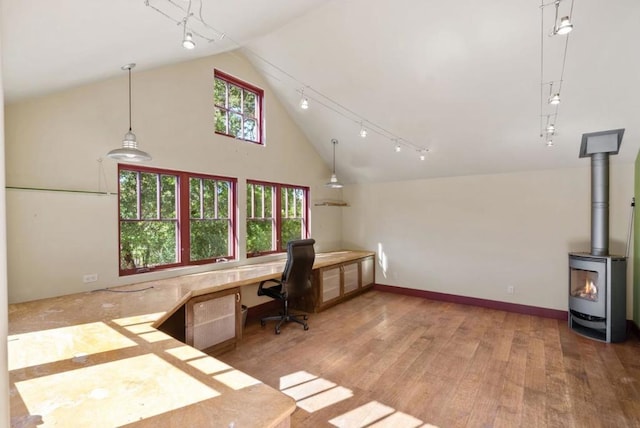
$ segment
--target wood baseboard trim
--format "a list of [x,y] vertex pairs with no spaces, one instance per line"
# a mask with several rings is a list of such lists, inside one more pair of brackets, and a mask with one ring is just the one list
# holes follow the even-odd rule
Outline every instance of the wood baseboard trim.
[[387,285],[375,284],[373,289],[375,290],[434,300],[482,307],[504,311],[555,319],[567,321],[569,312],[565,311],[538,307],[471,297],[443,293],[424,290],[419,290]]

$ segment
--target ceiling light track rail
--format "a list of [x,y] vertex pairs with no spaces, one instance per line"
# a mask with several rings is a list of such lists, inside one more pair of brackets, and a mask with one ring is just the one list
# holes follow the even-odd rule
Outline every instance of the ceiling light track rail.
[[[564,80],[564,74],[567,57],[569,38],[569,34],[573,29],[572,19],[574,4],[574,0],[571,0],[569,14],[560,18],[560,4],[565,0],[555,0],[551,2],[545,3],[541,0],[540,10],[541,14],[540,43],[540,138],[544,138],[548,147],[553,147],[553,139],[557,132],[557,122]],[[556,36],[565,36],[564,47],[561,60],[560,75],[558,79],[554,80],[545,79],[545,43],[549,40],[553,40],[545,37],[545,8],[549,6],[554,6],[554,23],[551,32],[547,34],[549,38],[553,38]],[[545,88],[548,87],[548,94],[545,95]]]

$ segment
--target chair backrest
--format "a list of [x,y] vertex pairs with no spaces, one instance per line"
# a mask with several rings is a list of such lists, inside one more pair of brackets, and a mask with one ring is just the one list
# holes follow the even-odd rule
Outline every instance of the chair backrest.
[[311,286],[311,276],[315,255],[314,247],[315,239],[292,240],[287,243],[287,260],[282,277],[283,291],[286,292],[288,297],[293,297],[304,294]]

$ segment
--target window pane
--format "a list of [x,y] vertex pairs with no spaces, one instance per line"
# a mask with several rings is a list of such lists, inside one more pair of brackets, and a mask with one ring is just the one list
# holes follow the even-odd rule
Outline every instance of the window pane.
[[134,221],[132,222],[120,222],[121,234],[120,238],[121,246],[121,259],[120,263],[121,269],[127,269],[151,267],[156,265],[177,263],[177,221]]
[[257,99],[255,94],[246,90],[244,92],[244,105],[243,114],[247,117],[255,117],[257,108],[256,107],[256,99]]
[[203,197],[204,213],[204,218],[211,219],[216,218],[215,207],[215,200],[216,186],[214,180],[203,180],[203,189],[204,193]]
[[230,217],[229,202],[230,186],[229,182],[225,181],[217,181],[218,207],[218,214],[217,218],[222,219],[229,219]]
[[252,141],[258,141],[258,136],[257,123],[255,120],[251,119],[246,119],[244,123],[244,139]]
[[222,107],[226,107],[226,94],[227,86],[225,82],[219,79],[215,79],[214,92],[214,104]]
[[227,126],[227,112],[228,111],[217,108],[215,110],[215,131],[218,132],[226,134],[228,133]]
[[161,219],[177,219],[176,204],[176,191],[177,177],[168,175],[161,175]]
[[238,138],[243,138],[242,131],[242,115],[231,113],[229,121],[229,130],[228,134],[234,136]]
[[282,230],[281,237],[282,235],[281,248],[283,250],[285,250],[288,242],[292,240],[302,239],[302,220],[298,219],[282,219]]
[[253,212],[255,218],[263,218],[263,206],[264,190],[264,186],[260,185],[256,185],[254,188],[254,214]]
[[190,178],[190,218],[201,218],[201,201],[200,192],[201,180],[197,178]]
[[247,220],[247,253],[264,252],[273,250],[272,244],[273,240],[273,220]]
[[273,217],[273,194],[275,190],[276,189],[272,186],[269,186],[265,187],[265,217],[269,218]]
[[141,210],[141,218],[146,219],[157,219],[158,217],[158,175],[153,173],[140,173],[141,186],[140,190]]
[[229,220],[190,220],[190,234],[191,244],[190,257],[192,261],[196,261],[210,259],[227,256],[229,255]]
[[229,110],[236,112],[242,112],[241,103],[242,93],[242,89],[237,86],[229,84],[229,104],[228,106]]
[[120,173],[120,219],[137,219],[137,172],[123,170]]

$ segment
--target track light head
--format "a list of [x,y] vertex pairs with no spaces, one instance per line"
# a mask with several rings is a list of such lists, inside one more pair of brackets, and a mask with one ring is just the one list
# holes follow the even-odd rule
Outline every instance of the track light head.
[[560,24],[557,28],[554,34],[563,35],[570,33],[573,29],[573,25],[570,20],[569,16],[561,17]]
[[186,32],[184,38],[182,42],[182,46],[186,49],[190,50],[194,49],[196,45],[193,39],[193,36],[191,32]]

